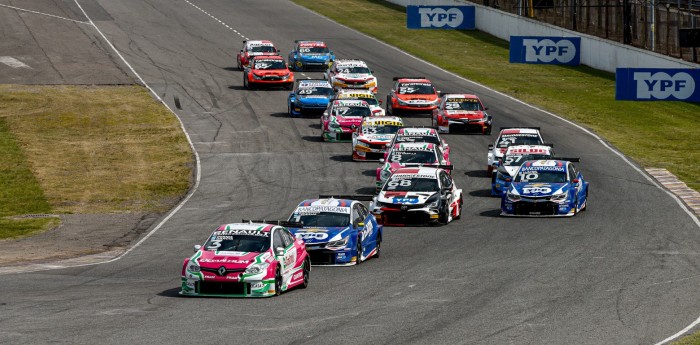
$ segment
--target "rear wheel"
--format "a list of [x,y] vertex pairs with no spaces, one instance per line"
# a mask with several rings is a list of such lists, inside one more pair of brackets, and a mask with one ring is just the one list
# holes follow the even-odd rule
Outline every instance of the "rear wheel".
[[460,219],[462,215],[462,206],[463,202],[461,196],[458,202],[458,212],[456,216],[455,215],[455,219]]
[[275,280],[275,295],[277,296],[281,295],[282,291],[282,276],[279,267],[276,269]]

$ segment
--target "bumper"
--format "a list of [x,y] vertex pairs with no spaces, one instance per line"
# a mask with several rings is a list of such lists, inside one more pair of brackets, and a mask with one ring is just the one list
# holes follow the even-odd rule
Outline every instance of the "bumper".
[[352,142],[352,134],[355,133],[351,130],[350,130],[346,132],[332,132],[324,131],[323,134],[323,140],[329,142]]
[[304,70],[325,71],[328,67],[330,63],[321,61],[309,61],[297,60],[290,64],[290,66],[299,71]]
[[392,110],[402,112],[431,112],[438,107],[435,105],[401,105],[397,103],[396,104],[392,104]]
[[334,82],[332,86],[336,89],[351,89],[349,90],[357,89],[361,89],[370,90],[371,92],[376,94],[378,91],[378,87],[374,84],[360,84],[352,83]]
[[325,105],[310,105],[298,104],[294,103],[290,105],[292,115],[299,116],[309,113],[322,113],[327,108],[327,104]]
[[[352,156],[353,160],[358,161],[378,161],[383,158],[386,152],[386,148],[381,149],[356,145],[353,149]],[[384,143],[380,146],[384,147]]]
[[[423,225],[433,223],[437,223],[439,219],[439,215],[437,210],[431,209],[428,207],[424,207],[404,210],[385,207],[381,207],[383,208],[371,210],[378,223],[385,225],[397,225],[401,226],[408,225]],[[396,205],[397,207],[401,207],[401,205]]]
[[549,201],[541,201],[539,202],[523,201],[514,202],[506,200],[502,202],[501,215],[506,216],[537,217],[566,217],[575,215],[575,208],[570,206],[569,204],[561,204]]
[[275,295],[275,288],[274,279],[261,280],[255,281],[233,282],[204,280],[181,277],[181,291],[178,293],[183,296],[197,296],[220,297],[269,297]]
[[313,249],[313,245],[310,246],[307,252],[313,266],[349,266],[357,264],[357,257],[352,254],[351,249],[347,248],[341,250],[317,249]]
[[441,133],[447,133],[459,131],[485,134],[489,134],[491,129],[491,123],[482,121],[483,122],[473,122],[455,121],[451,120],[449,121],[440,123],[437,130]]

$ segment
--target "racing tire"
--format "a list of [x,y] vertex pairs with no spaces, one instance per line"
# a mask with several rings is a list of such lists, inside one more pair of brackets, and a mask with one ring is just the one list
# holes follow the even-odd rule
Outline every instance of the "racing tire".
[[462,213],[462,207],[463,201],[461,196],[458,203],[458,212],[456,216],[454,218],[455,220],[460,219],[461,219]]
[[588,194],[588,190],[587,189],[586,194],[585,201],[582,209],[580,210],[582,211],[586,211],[587,209]]
[[290,104],[288,101],[288,116],[292,117],[293,116],[292,111],[292,109]]
[[251,88],[248,82],[248,79],[246,75],[244,73],[243,84],[244,88],[250,90]]
[[299,285],[300,289],[305,289],[307,288],[309,284],[310,268],[310,260],[308,258],[304,260],[302,271],[303,269],[303,282],[300,286]]
[[243,71],[243,67],[240,60],[241,59],[237,59],[237,67],[239,71]]
[[394,116],[393,112],[393,108],[391,108],[391,98],[388,94],[387,96],[386,106],[385,109],[386,115]]
[[431,124],[432,128],[436,129],[437,131],[439,128],[438,124],[435,118],[433,117],[431,117]]
[[363,249],[361,239],[358,235],[356,248],[357,250],[357,259],[356,263],[357,265],[361,264],[362,260],[361,258],[362,256]]
[[374,257],[375,258],[379,258],[381,253],[381,236],[377,236],[376,245],[376,251]]
[[578,197],[576,197],[574,205],[574,211],[573,216],[576,216],[578,213],[579,202]]
[[279,265],[276,270],[275,277],[275,283],[274,281],[275,287],[275,296],[277,296],[281,295],[282,291],[282,276],[279,267]]
[[449,220],[449,211],[447,206],[445,203],[445,207],[444,205],[439,212],[439,214],[438,223],[441,224],[445,225],[448,224]]

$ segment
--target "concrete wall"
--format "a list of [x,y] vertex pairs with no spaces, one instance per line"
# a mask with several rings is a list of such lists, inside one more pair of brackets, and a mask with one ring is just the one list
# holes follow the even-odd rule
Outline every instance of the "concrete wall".
[[700,65],[630,46],[558,27],[527,18],[504,12],[491,8],[461,0],[387,0],[388,2],[403,6],[412,5],[472,5],[476,7],[476,29],[488,33],[502,39],[509,41],[511,35],[518,36],[544,36],[581,37],[581,63],[594,68],[614,73],[616,68],[700,68]]

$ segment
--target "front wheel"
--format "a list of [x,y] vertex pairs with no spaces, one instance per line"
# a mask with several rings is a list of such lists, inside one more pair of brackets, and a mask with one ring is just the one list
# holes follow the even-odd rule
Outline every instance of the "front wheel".
[[392,115],[393,117],[393,109],[391,106],[391,98],[388,94],[387,96],[386,101],[386,108],[385,106],[386,114],[388,115]]
[[304,260],[303,267],[303,284],[299,286],[302,290],[307,288],[309,284],[310,268],[310,263],[308,258]]
[[356,245],[357,253],[357,259],[356,264],[359,265],[362,261],[362,255],[363,251],[362,242],[360,237],[358,237],[357,240],[357,247]]
[[439,212],[439,217],[438,219],[439,223],[444,224],[448,224],[449,218],[449,211],[447,205],[444,205]]
[[282,291],[282,276],[279,267],[278,267],[275,274],[275,283],[274,281],[275,287],[275,295],[277,296],[281,295]]
[[381,236],[378,236],[376,242],[376,251],[374,256],[375,258],[379,258],[381,253]]
[[245,74],[244,76],[243,85],[245,89],[251,89],[250,85],[249,85],[247,76]]

